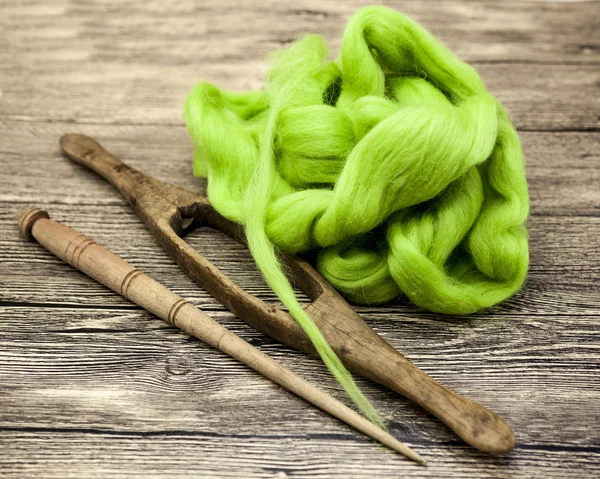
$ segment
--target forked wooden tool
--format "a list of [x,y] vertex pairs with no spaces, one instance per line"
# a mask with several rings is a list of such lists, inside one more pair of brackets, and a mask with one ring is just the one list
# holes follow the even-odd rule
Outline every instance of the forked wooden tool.
[[[215,228],[244,244],[244,233],[240,226],[227,220],[214,209],[205,197],[158,180],[127,165],[108,152],[92,138],[78,134],[66,134],[59,141],[64,153],[74,161],[91,169],[109,181],[133,206],[159,243],[182,269],[228,309],[253,327],[285,344],[307,353],[316,354],[312,344],[294,319],[287,313],[247,293],[184,241],[181,236],[194,227],[207,226]],[[446,388],[418,368],[375,333],[321,275],[303,259],[282,254],[292,283],[313,301],[304,308],[313,319],[335,351],[350,370],[386,386],[414,401],[441,420],[466,442],[488,454],[505,454],[515,447],[515,438],[511,429],[500,417],[482,406]]]
[[420,464],[426,465],[425,460],[415,452],[386,432],[337,400],[297,376],[290,370],[260,351],[189,303],[115,254],[73,229],[50,219],[46,211],[35,208],[26,211],[19,216],[19,229],[23,236],[30,240],[34,239],[62,260],[135,303],[177,327],[242,362],[285,388],[374,439]]

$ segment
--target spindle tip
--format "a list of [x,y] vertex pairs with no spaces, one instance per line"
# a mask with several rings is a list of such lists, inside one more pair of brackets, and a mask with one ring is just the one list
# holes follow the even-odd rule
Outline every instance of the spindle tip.
[[412,451],[414,453],[413,454],[406,456],[416,462],[420,465],[423,466],[427,466],[427,460],[426,460],[416,452]]
[[44,218],[49,219],[49,214],[44,210],[37,208],[32,208],[17,213],[18,223],[18,227],[21,235],[26,239],[30,241],[33,240],[32,231],[33,226],[38,219]]
[[416,452],[403,443],[391,436],[392,440],[390,441],[382,442],[386,445],[407,458],[410,459],[423,466],[427,466],[427,461],[421,456]]

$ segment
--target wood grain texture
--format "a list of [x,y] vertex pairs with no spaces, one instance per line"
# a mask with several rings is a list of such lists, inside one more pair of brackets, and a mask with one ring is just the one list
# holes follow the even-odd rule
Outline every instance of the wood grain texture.
[[[344,26],[354,10],[368,1],[285,2],[181,1],[176,5],[158,0],[124,8],[112,1],[56,1],[50,2],[14,2],[3,9],[3,35],[7,51],[0,68],[6,82],[0,118],[24,121],[64,121],[76,124],[164,125],[181,123],[183,101],[194,82],[201,78],[235,90],[262,87],[267,66],[265,55],[310,31],[322,34],[330,41],[332,53],[336,53]],[[476,65],[488,87],[507,107],[519,129],[594,130],[600,129],[600,99],[596,93],[600,81],[597,2],[554,3],[445,1],[441,2],[387,2],[420,21],[460,56]]]
[[[0,1],[0,477],[238,477],[261,478],[355,477],[508,478],[591,478],[600,476],[600,239],[600,57],[598,1],[458,1],[386,2],[418,20],[479,70],[490,91],[504,102],[521,133],[532,203],[530,274],[522,291],[504,304],[470,318],[449,318],[424,312],[402,300],[384,306],[355,308],[391,344],[439,381],[500,414],[516,431],[519,447],[506,458],[489,458],[458,441],[441,423],[391,391],[362,379],[358,383],[390,422],[394,433],[430,461],[423,470],[389,454],[215,350],[175,330],[61,262],[47,252],[18,238],[14,212],[42,204],[53,216],[84,232],[156,278],[253,344],[340,399],[345,398],[320,362],[280,345],[233,317],[173,265],[126,203],[106,183],[58,154],[58,136],[72,130],[92,135],[133,166],[188,189],[202,192],[203,182],[191,176],[191,149],[182,122],[182,101],[194,82],[203,78],[230,89],[261,88],[266,69],[265,54],[307,32],[323,33],[335,54],[345,21],[363,1],[232,2],[228,1],[133,2],[65,0]],[[212,230],[201,230],[187,240],[252,294],[275,303],[245,249]]]

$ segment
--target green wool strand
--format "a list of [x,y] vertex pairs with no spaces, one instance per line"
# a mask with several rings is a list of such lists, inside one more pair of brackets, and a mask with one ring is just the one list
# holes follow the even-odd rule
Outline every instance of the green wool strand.
[[528,265],[528,243],[525,225],[529,202],[519,137],[499,102],[486,90],[478,74],[413,21],[386,7],[368,7],[358,10],[350,20],[343,37],[339,58],[330,62],[324,39],[315,35],[305,37],[287,49],[272,54],[266,90],[240,93],[225,92],[205,82],[197,85],[186,100],[185,121],[195,146],[194,175],[208,177],[207,195],[220,214],[245,226],[249,247],[265,279],[310,338],[328,368],[366,416],[380,424],[380,419],[298,300],[277,259],[277,249],[292,253],[316,252],[318,269],[348,300],[368,304],[381,303],[403,295],[422,308],[439,313],[468,314],[490,307],[512,296],[524,282]]

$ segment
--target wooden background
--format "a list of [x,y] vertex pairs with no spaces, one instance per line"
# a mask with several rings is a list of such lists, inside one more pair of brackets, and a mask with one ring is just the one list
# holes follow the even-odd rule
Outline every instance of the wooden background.
[[[446,385],[496,411],[516,430],[519,447],[506,458],[490,458],[462,443],[440,423],[396,394],[363,379],[359,383],[383,414],[391,420],[392,430],[431,462],[425,470],[385,450],[211,348],[193,340],[57,260],[38,245],[25,243],[17,235],[15,211],[32,206],[44,206],[54,218],[81,230],[165,284],[274,357],[339,398],[345,398],[320,362],[280,345],[244,325],[187,278],[165,255],[127,204],[104,181],[60,156],[56,142],[65,131],[93,135],[114,153],[154,176],[199,192],[203,184],[191,176],[191,149],[182,121],[183,98],[197,80],[206,79],[229,89],[261,88],[266,68],[264,55],[308,32],[323,33],[336,53],[346,20],[363,1],[185,1],[0,0],[0,477],[155,477],[164,476],[282,478],[337,477],[524,478],[591,478],[600,476],[600,34],[598,1],[564,2],[528,1],[392,1],[388,4],[416,18],[479,71],[491,91],[505,104],[522,136],[532,203],[530,275],[522,292],[494,310],[464,319],[432,315],[404,303],[358,309],[367,322],[401,352]],[[273,302],[245,250],[214,232],[199,231],[189,241],[250,292]]]

